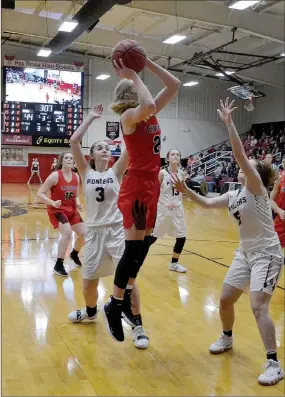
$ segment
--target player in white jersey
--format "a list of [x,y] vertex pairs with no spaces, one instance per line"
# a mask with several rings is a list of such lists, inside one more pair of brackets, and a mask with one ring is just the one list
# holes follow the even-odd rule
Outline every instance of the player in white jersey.
[[229,105],[228,97],[225,104],[221,100],[221,110],[218,110],[220,116],[227,126],[234,156],[240,168],[239,179],[242,185],[242,189],[234,192],[229,192],[219,197],[207,198],[197,195],[175,178],[174,188],[183,192],[195,202],[205,208],[229,208],[229,212],[236,220],[239,227],[240,244],[229,270],[225,278],[220,299],[220,314],[223,330],[221,337],[209,347],[210,352],[214,354],[222,353],[232,348],[233,342],[232,332],[234,321],[234,305],[249,286],[251,307],[267,354],[266,370],[258,378],[259,383],[263,385],[273,385],[283,378],[284,374],[277,357],[276,346],[275,327],[269,313],[269,304],[281,274],[283,262],[283,255],[278,237],[274,230],[269,194],[267,190],[271,187],[277,175],[269,163],[253,160],[249,160],[246,155],[240,139],[232,120],[233,102]]
[[[98,284],[100,278],[114,274],[116,266],[124,252],[125,241],[122,215],[117,205],[121,179],[126,171],[128,163],[128,156],[126,150],[111,168],[107,168],[111,157],[110,147],[103,141],[97,141],[90,147],[90,159],[89,164],[85,158],[80,143],[88,128],[94,120],[100,118],[103,110],[102,105],[98,105],[89,115],[71,137],[71,148],[83,184],[86,206],[86,232],[85,237],[84,260],[82,265],[83,285],[83,294],[85,299],[86,307],[72,312],[68,315],[69,320],[75,323],[85,320],[95,320],[97,316]],[[134,343],[137,348],[144,349],[148,347],[148,339],[140,322],[138,326],[137,317],[141,320],[140,311],[140,302],[138,289],[136,284],[126,289],[128,296],[124,299],[123,314],[126,322],[134,328]]]
[[161,170],[159,174],[160,189],[160,193],[158,205],[156,222],[153,232],[151,244],[155,242],[157,238],[161,238],[166,234],[177,239],[173,249],[172,259],[169,265],[169,270],[184,273],[187,269],[179,264],[179,258],[184,246],[186,239],[186,227],[182,197],[182,193],[176,190],[172,187],[171,176],[173,174],[177,174],[182,181],[184,177],[183,171],[178,168],[181,160],[181,154],[178,150],[172,149],[167,154],[166,159],[169,163],[168,167]]

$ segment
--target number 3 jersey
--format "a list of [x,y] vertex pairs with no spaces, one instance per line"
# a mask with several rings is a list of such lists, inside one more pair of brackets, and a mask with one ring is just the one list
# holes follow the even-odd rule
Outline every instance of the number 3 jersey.
[[117,204],[120,187],[120,184],[112,168],[110,168],[104,172],[99,172],[91,169],[87,172],[83,183],[86,206],[86,226],[91,227],[102,227],[118,223],[122,223],[123,219]]
[[72,171],[72,178],[70,182],[67,182],[61,169],[60,171],[56,171],[58,175],[58,180],[57,184],[53,186],[50,190],[51,194],[50,198],[55,201],[61,200],[61,205],[58,209],[48,205],[48,212],[64,212],[68,215],[76,212],[76,200],[78,185],[78,179],[76,174]]
[[245,188],[229,192],[229,212],[236,220],[239,226],[240,244],[240,249],[245,252],[258,251],[280,244],[279,243],[278,237],[274,229],[271,206],[269,196],[258,196],[251,193]]

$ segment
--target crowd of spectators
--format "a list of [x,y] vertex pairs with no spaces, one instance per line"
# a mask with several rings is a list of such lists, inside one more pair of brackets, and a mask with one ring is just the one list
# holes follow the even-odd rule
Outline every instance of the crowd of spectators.
[[[231,152],[230,141],[214,146],[212,146],[208,149],[197,154],[189,157],[185,171],[187,179],[199,182],[207,180],[208,184],[209,190],[216,192],[220,192],[221,188],[221,181],[229,181],[237,182],[239,168]],[[272,125],[268,128],[263,127],[258,130],[253,129],[242,136],[242,140],[245,151],[249,158],[270,162],[275,170],[283,169],[285,156],[285,129],[278,129]]]

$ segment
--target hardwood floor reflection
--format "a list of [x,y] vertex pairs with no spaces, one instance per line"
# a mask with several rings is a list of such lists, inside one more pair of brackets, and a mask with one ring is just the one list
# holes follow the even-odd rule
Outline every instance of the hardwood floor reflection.
[[[248,295],[243,296],[236,306],[235,343],[233,351],[215,357],[208,353],[208,347],[221,333],[218,310],[220,289],[237,244],[237,228],[225,211],[204,211],[185,201],[188,230],[188,238],[180,263],[188,268],[186,275],[169,272],[168,267],[174,241],[168,238],[159,241],[153,246],[139,277],[144,324],[150,339],[149,350],[139,351],[133,346],[131,328],[125,325],[126,341],[121,344],[114,342],[108,334],[101,314],[96,322],[85,324],[70,324],[66,315],[73,309],[85,306],[81,291],[82,283],[80,271],[67,256],[65,260],[70,276],[66,279],[54,276],[52,272],[57,250],[58,234],[49,224],[44,205],[35,204],[35,186],[8,184],[2,187],[2,396],[59,396],[134,395],[173,396],[206,395],[275,396],[284,395],[284,381],[273,387],[260,387],[257,381],[265,356],[260,338],[249,304]],[[284,289],[284,273],[272,300],[271,311],[276,325],[279,359],[284,363]],[[100,281],[99,298],[101,306],[107,300],[111,290],[113,278],[109,277]]]

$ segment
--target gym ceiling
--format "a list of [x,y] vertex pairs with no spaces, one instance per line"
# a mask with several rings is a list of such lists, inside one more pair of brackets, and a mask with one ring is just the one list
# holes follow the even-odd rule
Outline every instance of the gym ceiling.
[[[38,48],[50,48],[54,54],[71,54],[77,58],[90,57],[108,58],[114,45],[126,38],[137,40],[144,46],[150,58],[165,67],[188,74],[210,78],[231,80],[233,83],[250,82],[257,86],[268,85],[284,88],[284,1],[274,0],[268,1],[262,0],[244,10],[237,10],[229,7],[236,1],[232,0],[226,1],[177,1],[167,0],[163,1],[93,0],[53,1],[49,0],[25,1],[2,0],[2,44],[9,45],[17,54],[17,47]],[[71,19],[77,20],[78,25],[72,33],[59,32],[58,29],[62,22]],[[164,44],[165,40],[174,34],[186,37],[177,44]],[[228,75],[225,71],[233,73]],[[216,75],[223,72],[222,76]]]

